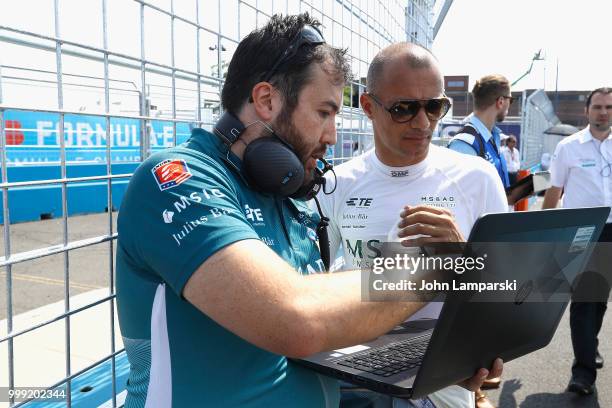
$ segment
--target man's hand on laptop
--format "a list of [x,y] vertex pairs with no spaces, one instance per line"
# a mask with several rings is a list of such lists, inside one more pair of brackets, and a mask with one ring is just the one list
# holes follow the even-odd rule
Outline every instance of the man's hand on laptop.
[[474,376],[457,384],[471,391],[475,391],[479,389],[482,385],[485,379],[489,379],[499,377],[502,375],[503,367],[503,362],[501,358],[497,358],[494,362],[490,370],[484,368],[480,368]]
[[420,246],[432,243],[451,242],[465,242],[465,239],[461,233],[453,215],[450,211],[445,208],[441,208],[424,205],[406,206],[400,214],[402,220],[399,225],[398,238],[408,238],[401,241],[403,246]]

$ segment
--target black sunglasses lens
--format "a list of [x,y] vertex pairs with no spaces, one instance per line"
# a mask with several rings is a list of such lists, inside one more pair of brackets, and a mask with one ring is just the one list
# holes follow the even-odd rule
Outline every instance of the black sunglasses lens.
[[419,110],[421,105],[418,101],[403,101],[397,103],[390,108],[390,112],[394,121],[402,123],[409,121],[417,114]]
[[447,113],[451,105],[449,100],[445,98],[440,98],[438,99],[432,99],[424,101],[418,100],[406,100],[395,103],[389,110],[394,121],[400,123],[404,123],[409,121],[416,117],[422,106],[430,120],[439,120]]
[[427,101],[425,105],[425,109],[430,119],[438,120],[446,114],[450,106],[448,99],[432,99]]

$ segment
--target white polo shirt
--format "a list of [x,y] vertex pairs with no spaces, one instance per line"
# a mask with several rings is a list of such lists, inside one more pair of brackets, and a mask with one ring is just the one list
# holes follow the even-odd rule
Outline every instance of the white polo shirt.
[[[332,257],[342,248],[345,269],[359,269],[365,265],[370,265],[374,258],[380,255],[380,245],[388,240],[391,233],[400,221],[400,213],[405,205],[414,206],[424,204],[450,210],[463,236],[467,239],[476,220],[483,213],[507,212],[507,199],[499,176],[494,166],[478,157],[461,154],[446,148],[430,145],[426,159],[419,163],[404,167],[390,167],[381,162],[373,149],[336,167],[336,190],[332,195],[319,194],[319,199],[324,214],[330,218],[328,232]],[[450,386],[428,396],[437,407],[474,408],[474,398],[472,393],[458,386]],[[438,315],[441,305],[433,303],[421,310],[424,314]],[[334,175],[326,174],[328,186],[334,185]],[[394,400],[394,406],[408,406],[398,402]]]
[[[562,140],[556,147],[550,166],[552,186],[564,188],[563,208],[571,208],[601,206],[612,206],[612,134],[602,142],[593,137],[588,127]],[[608,218],[607,223],[612,223],[612,213]]]
[[[500,179],[494,167],[479,157],[464,155],[446,148],[430,145],[428,156],[420,163],[405,167],[388,167],[377,158],[374,149],[335,167],[337,187],[333,195],[320,194],[319,199],[324,214],[330,218],[328,232],[332,257],[342,247],[346,269],[360,269],[364,263],[371,266],[372,260],[378,256],[378,247],[388,240],[389,233],[401,220],[400,213],[405,205],[415,206],[422,204],[449,209],[454,216],[461,233],[467,239],[476,220],[484,213],[507,212],[507,199]],[[335,177],[327,175],[329,185],[333,185]]]
[[500,151],[506,161],[507,169],[509,173],[517,173],[520,169],[520,162],[519,153],[518,149],[514,148],[511,150],[507,146],[503,146]]

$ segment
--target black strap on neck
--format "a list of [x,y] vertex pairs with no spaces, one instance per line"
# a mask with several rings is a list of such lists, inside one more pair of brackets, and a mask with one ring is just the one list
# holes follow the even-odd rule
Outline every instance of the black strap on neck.
[[319,242],[319,247],[322,260],[326,271],[329,271],[330,267],[331,258],[330,253],[329,240],[327,228],[329,225],[330,218],[324,216],[320,206],[320,204],[316,196],[313,196],[320,216],[320,220],[316,228],[316,232]]
[[468,124],[465,124],[457,133],[457,134],[466,133],[474,136],[478,143],[479,149],[477,152],[479,157],[484,158],[485,158],[485,154],[484,139],[476,129],[472,126]]
[[236,142],[240,135],[246,128],[239,119],[226,110],[216,123],[213,129],[214,133],[221,139],[228,149],[232,144]]

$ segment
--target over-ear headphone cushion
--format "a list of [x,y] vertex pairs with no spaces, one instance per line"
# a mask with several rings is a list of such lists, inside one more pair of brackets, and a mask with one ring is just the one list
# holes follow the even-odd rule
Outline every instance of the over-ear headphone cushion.
[[256,188],[262,192],[283,196],[289,196],[299,189],[303,183],[305,174],[303,165],[295,153],[287,146],[275,138],[271,137],[263,137],[249,143],[245,151],[242,162],[243,168],[243,172],[249,182]]

